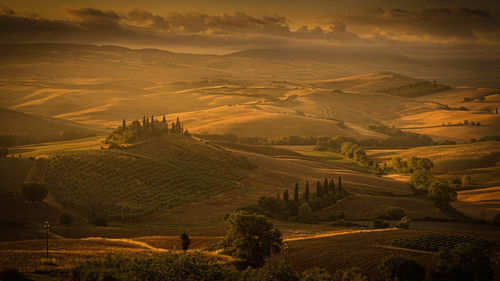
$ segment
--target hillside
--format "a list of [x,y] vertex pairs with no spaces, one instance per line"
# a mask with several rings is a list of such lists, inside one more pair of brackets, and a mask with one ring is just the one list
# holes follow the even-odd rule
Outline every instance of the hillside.
[[[249,50],[227,55],[181,54],[151,49],[131,49],[122,47],[64,44],[27,44],[23,45],[1,45],[0,50],[15,49],[7,55],[0,54],[0,71],[5,74],[0,80],[0,90],[5,93],[0,99],[0,105],[11,110],[83,123],[97,128],[118,126],[122,118],[130,121],[145,113],[161,116],[167,115],[170,122],[180,115],[194,133],[230,133],[247,136],[266,136],[274,139],[291,134],[320,136],[331,135],[346,135],[361,139],[386,137],[369,130],[368,125],[379,122],[417,133],[428,134],[437,140],[450,139],[462,141],[494,134],[500,125],[498,115],[491,115],[492,110],[500,106],[500,101],[495,99],[494,89],[451,86],[449,90],[430,94],[436,85],[452,83],[435,73],[436,69],[429,64],[407,57],[369,51],[309,50]],[[465,121],[481,122],[482,126],[442,126]],[[347,128],[336,126],[342,120]],[[414,97],[421,94],[422,89],[428,96]],[[413,98],[405,97],[408,91]],[[434,84],[426,81],[439,81]]]
[[114,150],[92,150],[61,153],[37,160],[36,172],[31,175],[29,180],[44,182],[53,200],[65,208],[90,220],[99,217],[121,220],[137,219],[163,209],[168,209],[187,202],[202,200],[223,192],[238,188],[240,179],[235,170],[254,168],[245,159],[235,156],[230,153],[187,137],[169,135],[125,148]]
[[4,108],[0,108],[0,118],[2,121],[0,124],[0,144],[12,146],[13,145],[19,145],[59,140],[69,140],[93,136],[106,132],[101,128],[93,128],[78,123],[65,120],[34,115],[21,112]]

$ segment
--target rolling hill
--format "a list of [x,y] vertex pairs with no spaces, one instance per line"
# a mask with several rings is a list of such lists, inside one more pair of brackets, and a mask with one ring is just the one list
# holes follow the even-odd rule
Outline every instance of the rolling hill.
[[0,108],[0,118],[2,121],[0,124],[0,138],[1,144],[10,146],[52,141],[61,140],[69,140],[93,136],[108,132],[101,128],[95,128],[74,122],[65,120],[29,114],[5,108]]
[[46,158],[40,158],[27,180],[44,183],[51,196],[49,200],[59,206],[90,220],[99,217],[120,220],[138,219],[157,211],[170,208],[192,201],[202,200],[226,191],[238,188],[240,179],[235,170],[255,168],[242,157],[237,157],[226,151],[203,143],[188,137],[169,135],[125,148],[119,149],[94,150],[59,153]]

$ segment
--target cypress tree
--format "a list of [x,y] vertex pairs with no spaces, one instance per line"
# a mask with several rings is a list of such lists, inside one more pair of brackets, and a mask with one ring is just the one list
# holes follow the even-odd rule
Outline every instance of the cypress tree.
[[125,130],[127,126],[126,125],[126,121],[124,118],[122,121],[122,130]]
[[146,127],[146,118],[144,115],[143,117],[142,126],[144,130]]
[[150,127],[150,123],[149,118],[146,118],[146,129],[149,129]]
[[165,126],[166,124],[166,118],[164,114],[163,116],[162,122]]
[[323,185],[323,194],[326,194],[324,195],[328,194],[328,181],[326,177]]
[[309,185],[307,180],[306,182],[306,187],[304,195],[304,198],[305,202],[309,202]]
[[294,202],[298,204],[299,200],[299,196],[298,183],[296,182],[294,194]]
[[175,124],[176,123],[172,122],[171,129],[171,133],[175,133]]
[[337,187],[340,193],[341,190],[342,192],[342,187],[341,176],[339,176],[338,181],[338,187]]
[[316,196],[319,197],[323,197],[322,190],[321,186],[319,181],[317,181],[316,192]]
[[289,200],[289,196],[288,191],[286,188],[283,195],[283,200],[286,202],[290,201]]
[[154,132],[155,129],[155,120],[153,114],[151,117],[151,127]]

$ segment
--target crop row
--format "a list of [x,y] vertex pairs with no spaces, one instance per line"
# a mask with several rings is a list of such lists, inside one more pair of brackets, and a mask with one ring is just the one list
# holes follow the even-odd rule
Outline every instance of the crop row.
[[429,233],[416,236],[412,236],[398,239],[390,241],[386,243],[391,246],[412,249],[426,251],[438,251],[443,248],[449,249],[454,247],[459,244],[472,244],[481,248],[486,249],[491,247],[495,244],[493,243],[481,238],[463,236],[459,235],[454,235],[435,233]]

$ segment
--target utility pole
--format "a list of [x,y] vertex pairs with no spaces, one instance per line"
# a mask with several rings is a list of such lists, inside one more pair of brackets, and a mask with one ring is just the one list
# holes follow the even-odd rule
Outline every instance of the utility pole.
[[44,226],[43,224],[43,228],[46,232],[46,255],[47,263],[49,258],[48,238],[50,227],[50,223],[49,225],[48,221],[45,221]]

